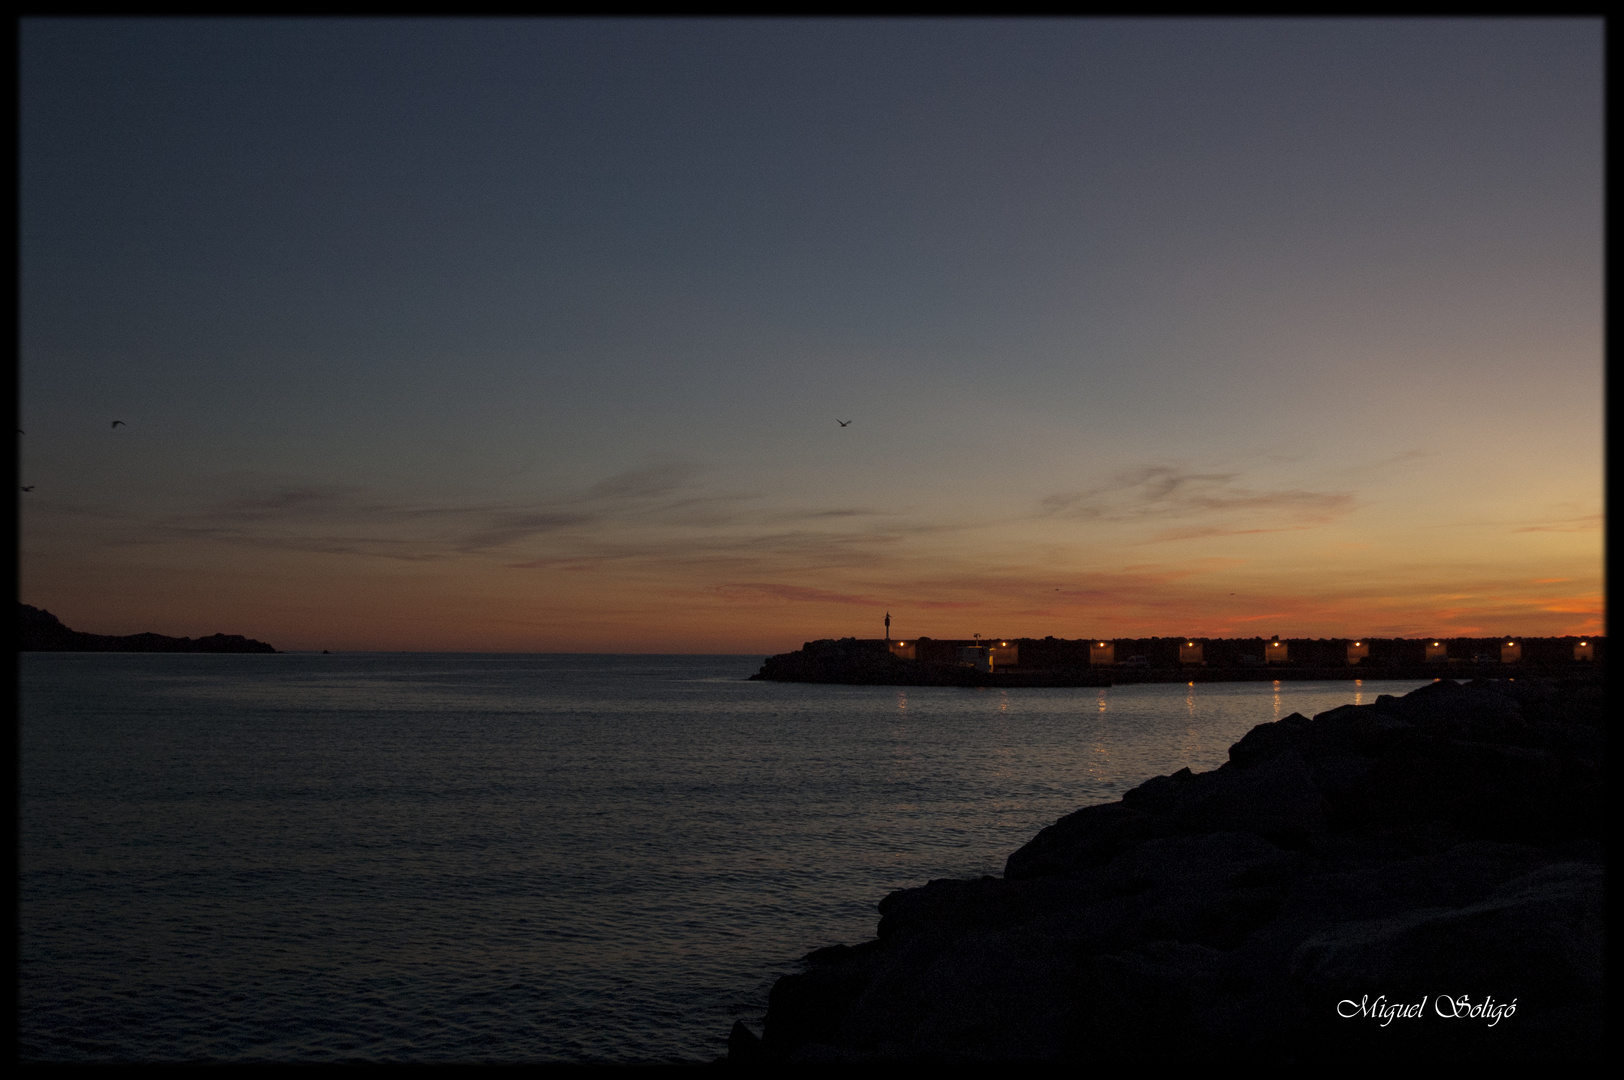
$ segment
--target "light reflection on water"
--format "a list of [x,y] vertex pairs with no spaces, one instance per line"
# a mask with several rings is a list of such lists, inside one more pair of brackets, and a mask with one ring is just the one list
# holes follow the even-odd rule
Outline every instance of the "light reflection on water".
[[1408,692],[1409,683],[1145,684],[1106,688],[1003,690],[788,685],[744,682],[759,657],[22,655],[20,1042],[25,1058],[643,1061],[716,1057],[735,1018],[758,1019],[771,982],[810,947],[873,936],[881,896],[935,877],[1000,873],[1006,855],[1059,816],[1181,767],[1212,769],[1249,727],[1296,710],[1311,716],[1362,694]]

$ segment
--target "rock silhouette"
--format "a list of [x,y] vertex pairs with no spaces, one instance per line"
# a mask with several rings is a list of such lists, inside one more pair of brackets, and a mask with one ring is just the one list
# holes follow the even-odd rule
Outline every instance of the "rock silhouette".
[[1008,858],[1003,878],[939,880],[883,898],[877,940],[808,953],[805,972],[780,979],[772,989],[762,1038],[737,1024],[729,1040],[730,1059],[793,1061],[1064,1061],[1143,1059],[1309,1061],[1599,1057],[1603,1030],[1602,684],[1595,675],[1566,680],[1435,682],[1408,695],[1257,726],[1231,748],[1228,763],[1210,772],[1154,777],[1113,803],[1086,807],[1050,825]]
[[19,651],[193,652],[200,653],[276,653],[276,649],[269,644],[237,635],[216,634],[196,639],[173,637],[151,633],[122,636],[100,635],[78,632],[67,628],[50,612],[19,603],[20,624]]

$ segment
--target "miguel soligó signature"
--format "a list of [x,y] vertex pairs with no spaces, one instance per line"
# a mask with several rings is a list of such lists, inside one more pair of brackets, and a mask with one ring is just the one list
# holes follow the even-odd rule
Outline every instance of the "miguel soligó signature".
[[1473,1003],[1469,995],[1454,997],[1425,995],[1420,1001],[1411,1003],[1389,1002],[1384,994],[1371,1001],[1368,993],[1357,1002],[1347,998],[1337,1004],[1337,1014],[1343,1018],[1364,1017],[1381,1020],[1381,1027],[1386,1027],[1395,1019],[1409,1019],[1425,1017],[1428,1000],[1433,1001],[1433,1011],[1437,1016],[1448,1019],[1466,1018],[1487,1020],[1489,1028],[1514,1015],[1518,998],[1507,1004],[1496,1004],[1491,996],[1486,996],[1480,1003]]

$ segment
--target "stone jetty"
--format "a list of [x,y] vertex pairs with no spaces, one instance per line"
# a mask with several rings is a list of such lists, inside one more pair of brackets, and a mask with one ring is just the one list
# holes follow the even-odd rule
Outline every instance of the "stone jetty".
[[1109,675],[1099,670],[1080,668],[1027,671],[988,671],[954,663],[923,661],[900,657],[888,651],[882,643],[850,638],[809,641],[798,651],[770,656],[751,680],[869,685],[948,686],[978,687],[985,686],[1108,686],[1113,683]]
[[1109,640],[1040,638],[936,640],[922,637],[905,641],[851,638],[811,640],[795,651],[768,657],[752,680],[883,685],[992,687],[1095,686],[1175,682],[1402,680],[1487,676],[1492,678],[1565,677],[1599,669],[1605,662],[1605,638],[1567,636],[1558,638],[1320,639],[1241,638],[1229,639],[1142,638]]

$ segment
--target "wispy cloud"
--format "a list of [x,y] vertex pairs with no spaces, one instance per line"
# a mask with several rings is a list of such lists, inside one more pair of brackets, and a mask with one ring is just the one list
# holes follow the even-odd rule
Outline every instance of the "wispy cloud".
[[734,521],[751,496],[706,494],[699,489],[699,468],[678,462],[617,473],[580,490],[523,501],[415,501],[350,485],[274,481],[261,477],[221,478],[220,485],[231,493],[193,509],[165,512],[86,510],[82,516],[67,506],[66,513],[120,524],[107,541],[120,544],[154,544],[191,541],[414,561],[436,560],[509,548],[540,539],[588,534],[621,521],[704,528]]
[[838,604],[871,607],[905,607],[911,610],[964,610],[984,607],[987,601],[981,599],[928,599],[917,583],[899,582],[888,588],[888,597],[837,592],[809,587],[774,583],[734,583],[717,586],[713,591],[720,596],[736,599],[765,599],[801,603]]
[[871,596],[840,593],[809,587],[770,583],[741,583],[718,586],[715,591],[724,597],[755,597],[794,602],[843,604],[865,606],[879,606],[884,602]]
[[1533,523],[1514,528],[1513,532],[1523,533],[1534,532],[1549,532],[1576,533],[1598,531],[1603,527],[1604,514],[1596,513],[1567,518]]
[[1152,465],[1125,472],[1104,484],[1078,492],[1052,494],[1039,502],[1042,516],[1109,522],[1145,522],[1174,519],[1208,519],[1202,523],[1170,527],[1155,534],[1151,539],[1164,541],[1306,529],[1328,524],[1356,508],[1352,493],[1288,488],[1268,490],[1242,485],[1240,472],[1199,472],[1171,465]]
[[910,534],[909,529],[861,530],[768,530],[769,523],[743,518],[726,529],[676,529],[670,521],[644,523],[637,529],[606,528],[562,537],[550,552],[505,564],[512,569],[583,569],[655,562],[673,570],[728,576],[747,573],[794,571],[813,572],[875,568],[887,562]]
[[895,516],[889,512],[868,508],[833,508],[835,509],[785,511],[774,514],[773,518],[782,520],[805,521],[840,519],[850,519],[862,517]]
[[701,470],[696,464],[678,462],[655,465],[616,474],[594,484],[584,494],[583,501],[637,502],[667,498],[679,491],[695,487]]
[[1600,531],[1603,527],[1606,516],[1591,503],[1574,501],[1546,505],[1539,514],[1515,519],[1497,518],[1476,518],[1437,523],[1428,527],[1439,528],[1501,529],[1514,533],[1550,532],[1555,533],[1580,533]]

